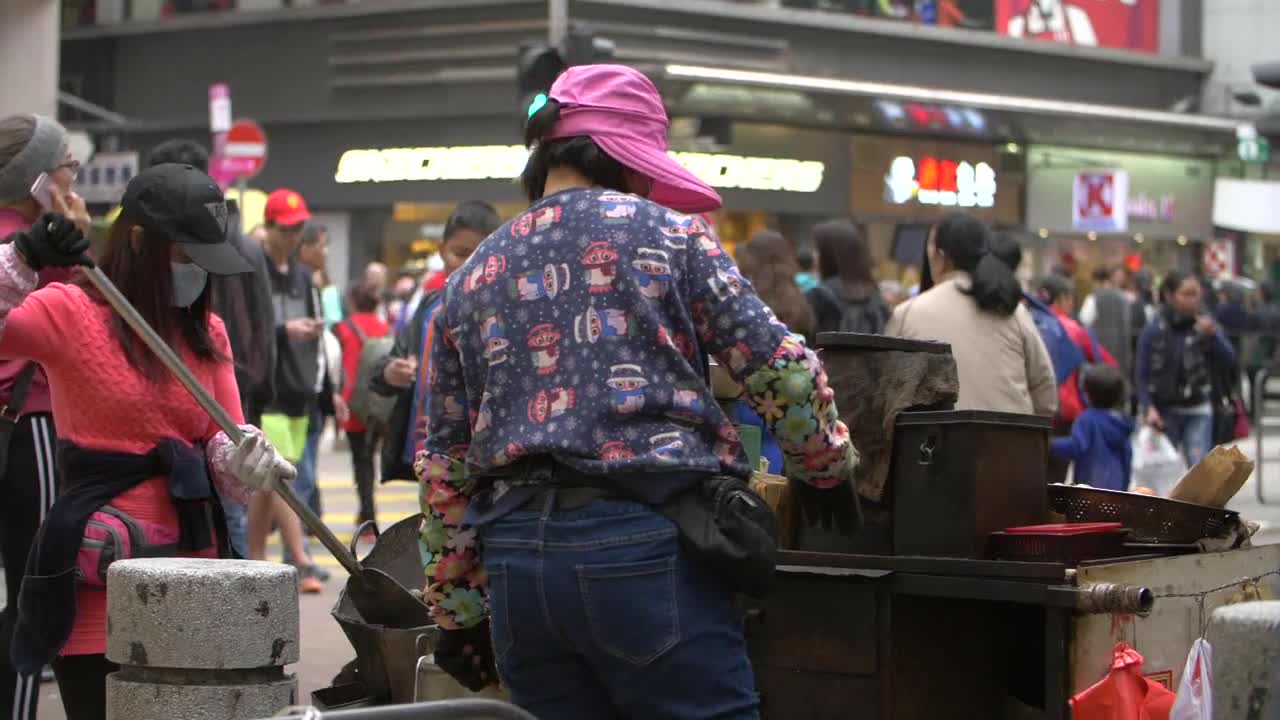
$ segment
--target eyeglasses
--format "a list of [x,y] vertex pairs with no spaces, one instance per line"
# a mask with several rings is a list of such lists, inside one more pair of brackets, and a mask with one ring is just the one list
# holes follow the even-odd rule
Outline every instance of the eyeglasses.
[[69,170],[73,181],[77,179],[81,169],[81,163],[77,160],[71,160],[60,164],[55,167],[54,172],[62,170]]

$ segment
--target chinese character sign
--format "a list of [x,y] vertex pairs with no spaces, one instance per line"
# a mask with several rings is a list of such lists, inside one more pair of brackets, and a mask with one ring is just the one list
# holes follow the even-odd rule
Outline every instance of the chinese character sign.
[[1128,174],[1120,170],[1083,171],[1075,176],[1073,189],[1072,228],[1081,231],[1123,232],[1128,229]]
[[994,206],[997,187],[995,170],[986,162],[971,163],[927,156],[921,157],[918,163],[908,156],[900,156],[893,159],[884,180],[886,200],[894,204],[903,204],[913,200],[925,205],[931,205],[990,208]]

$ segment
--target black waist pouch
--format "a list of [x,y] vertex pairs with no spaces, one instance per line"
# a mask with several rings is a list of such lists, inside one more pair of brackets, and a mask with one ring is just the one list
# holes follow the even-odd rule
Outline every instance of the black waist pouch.
[[757,598],[764,597],[773,589],[778,548],[777,520],[768,505],[742,480],[737,477],[714,475],[656,508],[679,528],[682,545],[694,558],[717,574],[735,591]]

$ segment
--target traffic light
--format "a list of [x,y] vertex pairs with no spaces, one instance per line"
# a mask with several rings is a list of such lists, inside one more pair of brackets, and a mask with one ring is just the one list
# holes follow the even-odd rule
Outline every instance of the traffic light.
[[[1251,71],[1256,83],[1265,87],[1280,89],[1280,61],[1272,61],[1253,65]],[[1280,113],[1268,112],[1252,121],[1258,134],[1268,138],[1280,137]]]
[[543,43],[528,43],[521,45],[517,53],[517,100],[522,124],[545,104],[550,87],[561,72],[568,66],[608,62],[614,57],[615,47],[612,41],[597,36],[589,30],[579,27],[571,27],[558,47]]
[[1269,62],[1254,64],[1251,69],[1255,82],[1266,87],[1275,88],[1280,88],[1280,61],[1273,61]]

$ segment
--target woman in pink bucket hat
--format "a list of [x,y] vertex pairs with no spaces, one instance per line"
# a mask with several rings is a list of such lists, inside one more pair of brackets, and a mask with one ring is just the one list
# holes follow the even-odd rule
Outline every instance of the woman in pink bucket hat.
[[516,704],[543,718],[758,718],[759,704],[733,595],[766,591],[773,572],[773,515],[744,485],[752,470],[737,431],[708,390],[707,355],[726,368],[778,440],[808,521],[851,531],[859,514],[851,482],[857,458],[817,357],[768,310],[697,214],[720,207],[719,195],[667,155],[668,119],[656,87],[638,71],[614,64],[570,67],[554,84],[544,105],[533,107],[525,137],[532,151],[521,179],[532,206],[488,237],[449,282],[432,331],[444,341],[432,344],[428,431],[417,465],[424,486],[427,601],[443,632],[434,656],[438,665],[473,690],[501,680]]

